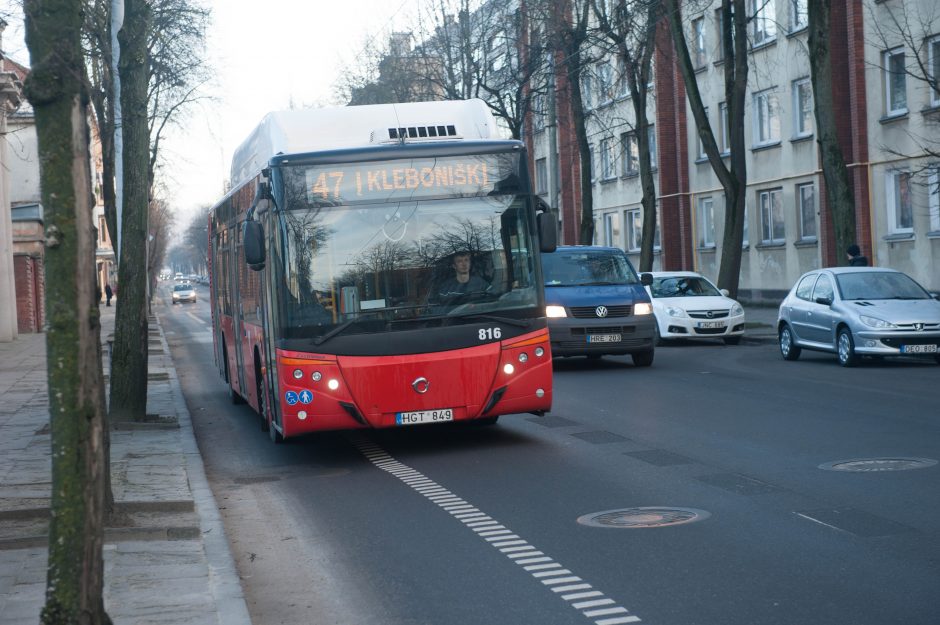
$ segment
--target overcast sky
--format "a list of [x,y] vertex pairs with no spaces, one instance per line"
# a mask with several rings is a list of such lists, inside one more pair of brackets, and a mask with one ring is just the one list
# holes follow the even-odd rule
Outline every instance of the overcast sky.
[[[161,145],[164,169],[159,176],[169,189],[169,198],[183,227],[197,207],[213,203],[221,196],[233,151],[267,112],[297,106],[339,104],[334,90],[338,79],[372,37],[386,38],[390,31],[409,30],[421,0],[232,0],[201,0],[213,13],[208,39],[209,58],[216,80],[205,89],[216,101],[203,103],[193,109],[181,128],[173,129]],[[17,61],[29,65],[29,56],[22,41],[21,16],[18,12],[9,17],[10,26],[4,34],[4,51]]]

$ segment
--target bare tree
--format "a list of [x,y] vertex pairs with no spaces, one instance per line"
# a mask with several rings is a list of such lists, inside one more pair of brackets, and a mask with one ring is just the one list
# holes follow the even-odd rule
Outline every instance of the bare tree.
[[410,32],[397,32],[381,43],[374,36],[366,42],[361,53],[357,57],[357,63],[351,71],[345,73],[336,88],[340,98],[353,105],[423,101],[440,99],[440,92],[428,78],[431,72],[427,67],[435,61],[426,57],[421,49],[415,50],[413,46],[414,35]]
[[124,181],[123,188],[122,225],[118,282],[119,291],[116,312],[110,390],[110,414],[113,420],[144,420],[146,413],[148,340],[148,325],[146,293],[146,251],[148,231],[148,213],[150,190],[150,149],[147,107],[148,85],[148,59],[147,36],[152,25],[149,0],[125,0],[125,22],[118,36],[121,49],[120,65]]
[[625,80],[630,91],[634,117],[633,127],[637,144],[642,200],[643,223],[640,262],[640,271],[652,271],[655,233],[657,225],[656,204],[656,189],[652,169],[649,135],[648,103],[652,72],[652,59],[655,48],[655,32],[660,16],[660,3],[655,0],[617,0],[613,3],[593,1],[593,6],[600,33],[612,47],[620,62],[622,74],[620,80]]
[[730,167],[724,163],[710,124],[698,85],[695,70],[690,55],[680,6],[681,0],[663,0],[678,63],[699,136],[710,164],[724,191],[725,199],[725,217],[718,280],[718,286],[726,289],[736,298],[740,278],[747,179],[744,131],[745,100],[748,71],[747,47],[748,43],[746,4],[744,0],[721,0],[721,18],[725,100],[727,104],[728,128],[730,143]]
[[46,335],[50,422],[52,435],[52,490],[46,601],[41,616],[42,623],[110,623],[102,598],[104,571],[102,551],[105,489],[103,381],[100,346],[100,326],[95,268],[94,205],[89,166],[88,94],[85,88],[81,43],[82,3],[77,0],[27,0],[24,5],[27,43],[33,68],[26,82],[26,94],[34,108],[39,148],[42,202],[45,209],[46,275],[45,301],[48,324]]
[[174,216],[167,202],[159,197],[150,201],[148,222],[149,226],[147,254],[147,272],[149,283],[149,292],[152,297],[156,290],[157,277],[159,270],[164,264],[171,231],[174,224]]

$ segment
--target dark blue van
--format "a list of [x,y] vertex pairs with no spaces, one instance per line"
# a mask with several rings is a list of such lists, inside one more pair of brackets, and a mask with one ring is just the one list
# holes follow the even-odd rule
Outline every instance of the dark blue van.
[[654,360],[655,324],[651,301],[639,277],[623,250],[617,248],[590,246],[559,246],[554,252],[541,254],[545,288],[546,313],[553,357],[578,356],[598,358],[604,355],[631,355],[635,366],[650,366]]

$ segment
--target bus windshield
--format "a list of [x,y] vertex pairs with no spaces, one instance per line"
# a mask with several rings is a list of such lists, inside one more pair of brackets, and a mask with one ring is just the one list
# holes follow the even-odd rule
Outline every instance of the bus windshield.
[[[486,182],[478,171],[473,190],[421,184],[434,174],[425,172],[429,167],[415,167],[418,178],[406,171],[400,178],[402,187],[417,179],[418,189],[395,188],[383,195],[392,201],[380,201],[379,194],[356,198],[355,176],[358,165],[346,165],[342,184],[327,175],[325,187],[316,187],[325,171],[299,166],[283,167],[282,175],[286,188],[296,181],[307,193],[284,193],[278,216],[278,230],[273,249],[278,335],[282,338],[311,338],[318,344],[339,335],[390,332],[447,326],[496,317],[519,325],[540,316],[540,295],[526,195],[502,192],[497,181],[506,179],[490,167]],[[397,199],[403,194],[415,199]],[[351,187],[341,187],[352,179]]]

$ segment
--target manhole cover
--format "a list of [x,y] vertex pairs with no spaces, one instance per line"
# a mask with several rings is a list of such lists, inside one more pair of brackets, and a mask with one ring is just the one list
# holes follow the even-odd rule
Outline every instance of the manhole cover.
[[819,468],[827,470],[857,472],[873,472],[896,471],[926,468],[937,464],[936,460],[924,458],[871,458],[867,459],[853,459],[821,464]]
[[665,507],[638,507],[632,508],[591,513],[578,518],[577,522],[584,525],[596,527],[607,527],[631,529],[636,528],[658,527],[685,524],[709,518],[710,514],[707,511],[689,508]]

